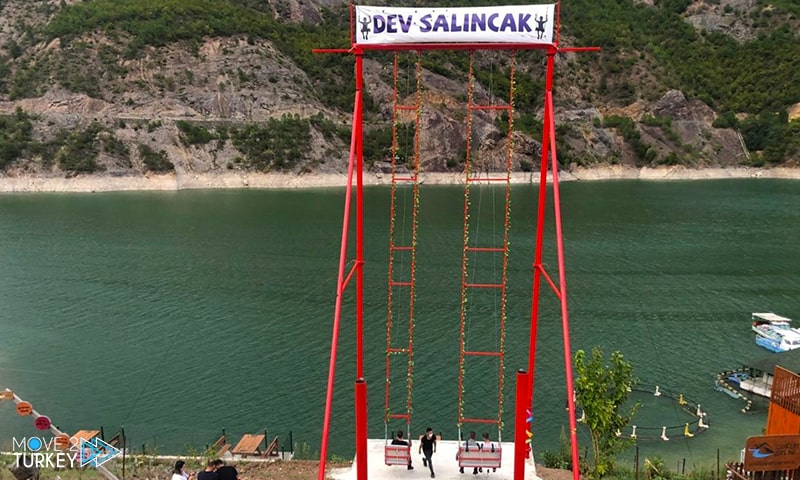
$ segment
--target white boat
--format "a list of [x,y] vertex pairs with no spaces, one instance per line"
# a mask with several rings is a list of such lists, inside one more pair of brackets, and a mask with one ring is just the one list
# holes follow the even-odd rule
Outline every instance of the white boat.
[[755,333],[755,340],[756,344],[774,352],[782,352],[800,348],[800,330],[792,328],[790,325],[791,319],[772,313],[752,313],[752,328]]

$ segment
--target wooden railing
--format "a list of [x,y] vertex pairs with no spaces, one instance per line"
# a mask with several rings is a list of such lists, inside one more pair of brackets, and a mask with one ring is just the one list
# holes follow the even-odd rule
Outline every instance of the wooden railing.
[[734,480],[800,480],[800,469],[790,470],[768,471],[745,471],[743,463],[729,463],[725,465],[728,472],[728,477]]

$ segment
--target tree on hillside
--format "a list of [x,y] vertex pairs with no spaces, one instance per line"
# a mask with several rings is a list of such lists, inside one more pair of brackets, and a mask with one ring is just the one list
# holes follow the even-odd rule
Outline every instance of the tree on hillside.
[[589,473],[593,478],[601,478],[613,471],[615,455],[631,445],[632,440],[618,436],[617,432],[628,426],[639,405],[626,406],[631,388],[638,382],[633,376],[633,367],[618,350],[611,354],[611,365],[605,365],[602,350],[598,347],[594,347],[588,360],[583,350],[577,351],[574,356],[576,373],[575,391],[576,401],[583,409],[585,416],[585,424],[589,427],[592,444],[592,462]]

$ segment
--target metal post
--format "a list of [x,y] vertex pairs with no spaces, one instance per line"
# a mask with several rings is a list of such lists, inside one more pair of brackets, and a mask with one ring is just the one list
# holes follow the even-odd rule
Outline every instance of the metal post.
[[291,429],[289,432],[290,454],[291,452],[292,454],[294,453],[293,444],[293,435]]
[[357,480],[367,480],[367,386],[366,382],[362,377],[355,381],[355,409],[356,431],[355,447],[356,449],[356,476]]
[[639,447],[638,444],[635,448],[634,465],[634,478],[635,480],[639,480]]
[[[363,379],[363,277],[364,253],[364,220],[363,175],[363,141],[362,120],[354,124],[356,132],[356,167],[356,266],[356,362],[356,378]],[[363,55],[356,54],[356,90],[360,93],[363,89]]]
[[514,480],[524,480],[525,476],[525,461],[528,456],[527,432],[528,430],[528,409],[530,405],[528,394],[530,387],[530,373],[521,369],[517,371],[516,380],[515,433],[514,453]]
[[126,472],[126,459],[127,441],[124,430],[124,427],[121,427],[120,432],[120,437],[122,449],[122,480],[125,480]]

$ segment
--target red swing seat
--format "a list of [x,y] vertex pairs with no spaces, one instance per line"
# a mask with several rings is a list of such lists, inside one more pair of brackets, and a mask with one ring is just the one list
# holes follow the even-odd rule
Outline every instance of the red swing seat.
[[487,449],[483,449],[473,446],[469,447],[459,446],[458,461],[459,467],[464,468],[501,468],[502,447],[494,445]]
[[385,447],[385,464],[389,466],[399,465],[406,466],[409,464],[411,457],[411,449],[410,445],[397,445],[387,444]]

